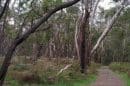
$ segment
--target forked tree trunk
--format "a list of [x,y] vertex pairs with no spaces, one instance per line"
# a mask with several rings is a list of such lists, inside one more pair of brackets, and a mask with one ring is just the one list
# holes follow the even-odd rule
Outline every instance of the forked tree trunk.
[[[86,29],[85,31],[86,27],[86,23],[88,23],[89,19],[89,14],[88,9],[87,11],[86,9],[84,14],[80,16],[78,26],[76,30],[77,30],[76,33],[75,38],[76,36],[75,40],[76,44],[77,54],[78,54],[80,59],[81,73],[85,73],[86,67],[86,61],[87,63],[86,58],[86,53],[85,55],[86,51],[86,44],[85,35]],[[80,32],[77,32],[78,31]]]

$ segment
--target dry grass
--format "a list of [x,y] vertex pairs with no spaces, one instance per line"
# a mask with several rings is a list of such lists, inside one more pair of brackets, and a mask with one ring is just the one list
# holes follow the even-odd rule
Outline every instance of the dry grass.
[[[80,71],[80,66],[78,61],[77,60],[67,59],[58,59],[58,60],[54,58],[55,59],[50,59],[52,60],[45,58],[43,58],[38,60],[34,63],[36,64],[29,64],[31,63],[27,64],[25,63],[18,64],[18,62],[13,62],[9,68],[9,70],[7,76],[9,78],[11,78],[11,80],[16,80],[20,82],[21,83],[30,83],[47,84],[52,84],[62,81],[68,82],[66,81],[72,81],[76,79],[81,79],[81,80],[86,78],[86,75],[81,74]],[[97,68],[101,65],[93,63],[92,64],[89,68],[89,72],[87,73],[91,74],[95,73],[93,74],[97,73],[95,72]],[[72,66],[66,70],[61,74],[58,76],[56,76],[59,71],[67,65],[69,64],[72,64]]]
[[[14,63],[10,65],[9,70],[7,76],[12,78],[12,79],[24,82],[41,82],[39,81],[44,82],[51,81],[51,82],[55,80],[53,79],[59,70],[69,63],[71,63],[71,59],[70,61],[64,59],[60,59],[60,61],[59,61],[60,63],[57,63],[57,59],[51,59],[51,60],[44,58],[45,59],[40,59],[35,62],[35,64],[14,64]],[[61,65],[58,65],[59,64]]]

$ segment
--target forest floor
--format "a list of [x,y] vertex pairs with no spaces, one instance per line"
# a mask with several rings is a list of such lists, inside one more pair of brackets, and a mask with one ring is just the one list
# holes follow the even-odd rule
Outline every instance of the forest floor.
[[104,66],[102,67],[98,70],[99,72],[97,79],[95,82],[96,83],[94,83],[90,86],[125,86],[125,84],[123,80],[117,75],[108,68],[110,67]]

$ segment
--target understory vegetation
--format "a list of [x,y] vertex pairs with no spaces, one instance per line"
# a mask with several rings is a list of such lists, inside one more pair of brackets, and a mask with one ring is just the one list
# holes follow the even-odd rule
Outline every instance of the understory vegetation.
[[118,71],[124,78],[128,83],[130,80],[130,0],[0,0],[0,86],[89,86],[96,78],[97,74],[97,70],[101,65],[99,64],[107,65],[107,67],[110,63],[110,68],[115,71]]
[[109,67],[114,71],[119,74],[122,78],[123,80],[124,78],[125,83],[126,81],[127,86],[130,86],[130,63],[122,62],[115,62],[111,63]]
[[[77,60],[71,60],[61,59],[58,63],[56,59],[50,59],[52,60],[46,59],[40,59],[34,64],[23,64],[25,63],[17,64],[16,62],[12,62],[11,67],[10,65],[9,71],[6,78],[5,85],[8,86],[88,86],[93,82],[95,81],[97,73],[97,70],[100,66],[100,64],[98,64],[94,63],[93,61],[88,69],[87,74],[82,74],[80,71],[79,66],[80,66]],[[72,64],[69,68],[65,70],[61,73],[58,76],[57,73],[67,65],[70,64]]]

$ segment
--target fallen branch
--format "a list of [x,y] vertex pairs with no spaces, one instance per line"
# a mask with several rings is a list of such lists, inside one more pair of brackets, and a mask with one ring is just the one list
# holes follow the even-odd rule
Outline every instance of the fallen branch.
[[68,64],[70,65],[67,65],[58,72],[56,76],[60,75],[63,71],[67,70],[68,68],[72,66],[72,64]]

